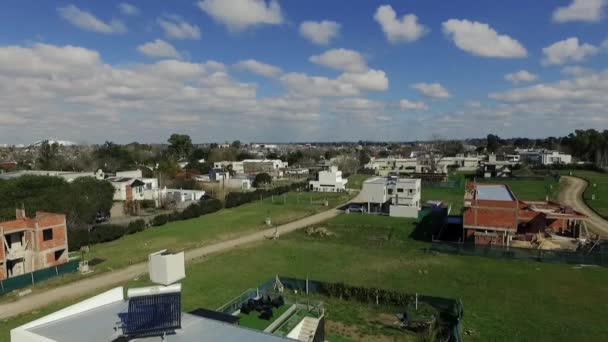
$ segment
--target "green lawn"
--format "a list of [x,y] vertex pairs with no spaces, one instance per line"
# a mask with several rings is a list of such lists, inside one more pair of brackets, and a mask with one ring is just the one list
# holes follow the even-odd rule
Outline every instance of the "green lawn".
[[[183,310],[188,311],[198,307],[217,308],[246,290],[278,274],[295,277],[347,283],[355,285],[393,289],[407,292],[462,299],[464,306],[464,317],[462,329],[470,334],[462,335],[466,341],[605,341],[608,334],[608,327],[605,323],[605,314],[608,310],[608,272],[606,268],[491,259],[480,257],[457,256],[425,252],[428,243],[410,239],[415,220],[367,215],[350,214],[337,216],[321,225],[337,235],[330,237],[312,237],[301,231],[282,236],[279,240],[261,242],[198,262],[187,264],[187,277],[183,283]],[[357,340],[373,339],[371,335],[380,333],[363,310],[355,304],[329,302],[325,303],[328,325],[326,331],[327,336],[344,336],[336,326],[355,328]],[[69,302],[63,302],[0,324],[3,339],[7,339],[9,329],[65,306]],[[148,284],[144,278],[129,284],[130,286]]]
[[257,330],[263,331],[266,328],[277,319],[285,312],[290,308],[290,305],[284,305],[277,308],[272,308],[273,314],[270,320],[264,320],[259,318],[260,313],[256,311],[253,311],[248,314],[240,314],[240,319],[239,324],[242,326]]
[[[548,194],[550,199],[556,200],[559,192],[559,183],[548,178],[546,179],[540,177],[536,179],[525,178],[521,179],[493,179],[487,180],[479,177],[477,181],[481,183],[498,183],[508,185],[513,192],[519,199],[526,200],[544,200]],[[428,186],[422,186],[422,201],[435,200],[441,200],[452,205],[451,214],[459,214],[463,205],[464,189],[458,188],[447,188]]]
[[[589,185],[584,193],[584,198],[587,204],[599,214],[608,219],[608,174],[591,171],[576,171],[571,171],[574,176],[582,178],[588,181]],[[566,171],[562,173],[568,175],[570,171]],[[595,193],[595,199],[592,198]]]
[[[251,203],[188,220],[171,222],[159,227],[153,227],[142,232],[125,236],[115,241],[91,246],[86,258],[90,260],[95,259],[102,260],[99,264],[91,267],[95,270],[90,276],[106,271],[119,269],[129,265],[147,260],[147,254],[166,248],[170,250],[177,251],[190,249],[237,237],[237,236],[266,228],[265,219],[269,215],[274,226],[296,220],[315,213],[327,210],[348,200],[350,196],[346,193],[304,193],[292,192],[285,195],[276,196]],[[47,288],[83,278],[76,273],[35,285],[36,288]],[[0,297],[0,301],[14,300],[16,296],[8,294]],[[329,208],[323,205],[326,199],[329,203]]]
[[369,175],[361,174],[354,174],[352,175],[351,175],[347,178],[348,180],[346,187],[349,189],[355,189],[359,190],[362,189],[362,185],[365,180],[373,176]]

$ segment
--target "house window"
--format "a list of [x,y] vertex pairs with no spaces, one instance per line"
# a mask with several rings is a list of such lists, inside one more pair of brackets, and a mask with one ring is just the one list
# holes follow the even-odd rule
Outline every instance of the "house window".
[[61,250],[56,250],[54,253],[54,259],[55,261],[59,261],[65,250],[66,249],[59,249]]
[[409,193],[410,195],[413,194],[413,189],[409,189]]
[[48,241],[53,239],[53,229],[47,229],[43,230],[43,241]]
[[399,193],[403,193],[404,191],[404,189],[402,188],[398,188],[397,191]]
[[393,189],[388,189],[388,194],[391,195],[393,194]]

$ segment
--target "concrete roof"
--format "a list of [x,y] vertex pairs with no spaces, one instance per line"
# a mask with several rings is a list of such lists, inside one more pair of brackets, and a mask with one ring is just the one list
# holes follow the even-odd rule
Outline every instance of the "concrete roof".
[[[120,321],[119,314],[128,312],[128,301],[119,301],[45,324],[28,329],[32,333],[55,341],[70,342],[106,342],[116,340],[120,335],[120,329],[114,329]],[[182,328],[171,335],[166,335],[164,341],[173,342],[225,341],[230,342],[250,341],[255,342],[284,342],[293,340],[262,332],[193,315],[186,313],[182,313]],[[130,340],[148,342],[162,341],[161,337],[147,337]]]

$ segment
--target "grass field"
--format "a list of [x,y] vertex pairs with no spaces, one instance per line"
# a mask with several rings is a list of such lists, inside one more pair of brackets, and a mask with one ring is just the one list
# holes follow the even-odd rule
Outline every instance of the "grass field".
[[[477,181],[480,183],[498,183],[508,185],[513,192],[519,199],[536,200],[545,200],[547,194],[550,199],[556,200],[559,193],[559,183],[553,180],[540,178],[536,179],[527,178],[519,179],[493,179],[487,180],[480,177]],[[428,186],[422,186],[422,201],[435,200],[441,200],[452,205],[451,214],[455,215],[460,213],[463,203],[464,189],[460,188],[447,188]]]
[[[217,308],[242,292],[278,274],[288,276],[336,282],[340,281],[356,285],[400,290],[406,292],[462,299],[464,305],[463,336],[465,341],[605,341],[608,334],[608,327],[605,323],[605,314],[608,310],[608,270],[604,268],[491,259],[490,258],[457,256],[425,252],[428,243],[409,238],[416,224],[413,220],[367,215],[349,214],[336,217],[322,225],[337,235],[330,237],[312,237],[301,231],[282,236],[280,240],[260,242],[249,247],[231,251],[187,266],[187,277],[183,284],[183,309],[187,311],[198,307]],[[357,336],[356,340],[370,340],[382,333],[370,322],[367,310],[351,303],[327,301],[325,305],[328,324],[326,334],[331,340],[342,341],[340,332],[346,326]],[[9,329],[65,306],[69,302],[62,302],[37,312],[21,316],[8,322],[0,322],[1,339],[6,340]],[[143,278],[129,284],[142,285],[147,283]]]
[[[585,202],[599,214],[608,219],[608,174],[591,171],[582,171],[574,170],[576,171],[571,171],[573,176],[582,178],[588,181],[589,185],[584,193]],[[562,173],[568,175],[570,170]],[[595,199],[591,198],[595,195]]]
[[346,187],[349,189],[355,189],[359,190],[362,189],[362,185],[365,180],[373,176],[369,175],[361,174],[354,174],[352,175],[351,175],[347,178],[348,180]]
[[[266,228],[265,221],[267,215],[271,217],[273,225],[278,225],[299,219],[329,209],[323,205],[327,198],[330,207],[336,206],[348,200],[348,193],[302,193],[292,192],[285,195],[276,196],[251,203],[188,220],[171,222],[159,227],[154,227],[132,235],[128,235],[114,241],[91,246],[86,258],[90,260],[97,259],[98,263],[92,268],[96,271],[92,275],[111,270],[115,270],[129,265],[147,260],[147,254],[166,248],[175,251],[186,250],[233,238],[243,234]],[[56,278],[36,285],[35,288],[45,288],[80,279],[80,275],[72,274],[60,278]],[[0,301],[14,300],[15,296],[8,294],[0,297]]]
[[264,320],[259,318],[260,313],[256,311],[253,311],[248,314],[240,314],[240,319],[239,324],[242,326],[262,331],[266,328],[277,319],[285,312],[289,309],[290,305],[284,305],[277,308],[272,308],[273,315],[270,320]]

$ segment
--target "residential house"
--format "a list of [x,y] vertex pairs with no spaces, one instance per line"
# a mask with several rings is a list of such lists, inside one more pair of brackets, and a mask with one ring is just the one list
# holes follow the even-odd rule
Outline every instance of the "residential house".
[[0,222],[0,280],[24,274],[38,270],[62,264],[68,261],[68,243],[66,219],[65,215],[45,212],[36,212],[36,218],[28,218],[24,209],[16,209],[16,220]]
[[330,166],[329,170],[319,171],[317,180],[311,181],[309,183],[309,187],[311,191],[322,192],[340,192],[345,191],[345,186],[349,180],[342,178],[342,172],[338,170],[338,167],[334,166]]
[[571,155],[556,151],[545,150],[523,149],[518,149],[515,151],[519,154],[521,162],[531,164],[547,165],[560,164],[572,164],[572,157]]
[[512,239],[531,239],[531,235],[541,232],[551,231],[556,234],[578,237],[581,222],[585,220],[586,216],[567,207],[548,201],[531,201],[519,200],[505,184],[483,184],[471,182],[466,185],[464,201],[463,226],[463,239],[479,245],[487,245],[510,246]]
[[390,177],[374,177],[363,182],[362,189],[358,197],[363,203],[367,205],[367,213],[387,213],[391,216],[417,218],[420,209],[421,189],[421,179],[403,178],[392,176]]

